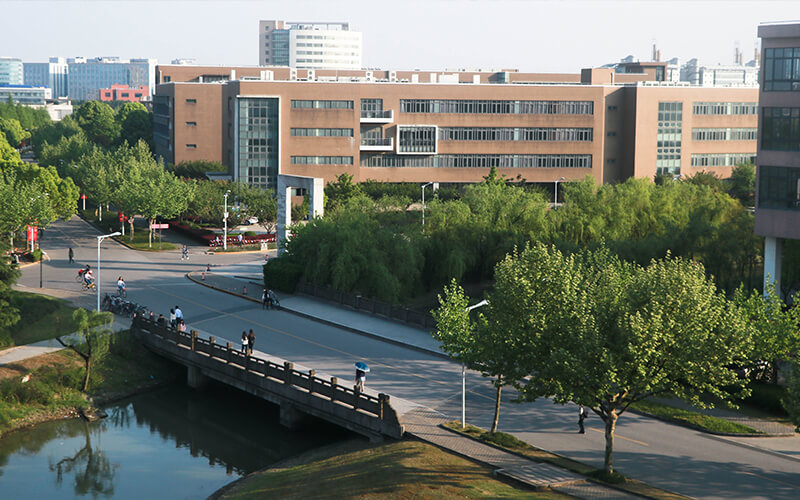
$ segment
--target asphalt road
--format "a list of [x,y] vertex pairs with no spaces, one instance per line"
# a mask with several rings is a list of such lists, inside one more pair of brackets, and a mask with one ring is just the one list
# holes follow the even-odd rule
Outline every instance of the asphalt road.
[[[212,333],[218,338],[238,342],[241,332],[252,328],[257,336],[256,349],[346,380],[353,378],[352,361],[363,358],[373,369],[367,379],[367,387],[437,409],[456,418],[460,415],[460,365],[393,344],[386,343],[280,311],[264,311],[257,304],[192,283],[184,277],[186,272],[200,270],[211,262],[215,272],[256,275],[264,258],[259,254],[205,256],[193,248],[189,261],[180,261],[180,252],[135,252],[108,239],[102,245],[101,292],[114,292],[116,277],[123,275],[128,284],[128,297],[166,316],[170,307],[180,304],[189,327]],[[624,474],[688,496],[712,499],[800,498],[800,461],[744,446],[705,434],[633,414],[625,414],[619,421],[616,434],[614,464]],[[586,435],[577,434],[577,409],[574,405],[561,406],[545,400],[524,404],[512,404],[510,391],[506,391],[500,417],[500,430],[510,432],[533,445],[602,467],[604,447],[603,425],[599,418],[590,413]],[[42,246],[52,260],[43,265],[44,286],[49,293],[71,299],[86,307],[94,307],[95,296],[81,290],[74,278],[80,265],[87,263],[96,266],[98,232],[77,218],[58,223],[46,231]],[[468,373],[467,421],[488,429],[493,414],[494,388],[477,373]],[[30,289],[39,287],[39,266],[25,268],[19,284]],[[67,264],[67,247],[75,249],[77,264]],[[800,437],[786,438],[789,447],[798,447]]]

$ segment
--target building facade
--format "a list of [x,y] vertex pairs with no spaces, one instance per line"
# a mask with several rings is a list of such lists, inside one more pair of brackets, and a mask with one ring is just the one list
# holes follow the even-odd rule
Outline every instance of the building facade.
[[765,237],[765,289],[772,284],[780,291],[782,240],[787,239],[800,239],[800,23],[777,23],[760,25],[757,31],[762,43],[762,66],[759,97],[760,119],[758,148],[755,229],[756,234]]
[[0,84],[0,102],[6,102],[10,97],[14,103],[25,105],[45,105],[47,100],[52,98],[51,89],[44,87],[37,87],[25,85],[4,85]]
[[0,84],[9,85],[23,85],[24,81],[23,74],[23,64],[21,59],[8,57],[0,57]]
[[274,20],[261,20],[259,24],[259,65],[264,66],[288,66],[304,69],[362,69],[362,32],[350,31],[348,23],[289,22]]
[[53,98],[65,98],[69,96],[69,67],[65,58],[59,57],[51,57],[47,63],[24,63],[23,66],[25,85],[41,86],[51,88],[52,92]]
[[150,93],[149,87],[145,85],[137,88],[132,88],[127,85],[122,85],[116,84],[111,86],[111,88],[99,90],[100,100],[105,102],[112,101],[139,102],[146,100]]
[[169,83],[158,85],[154,101],[154,135],[156,153],[172,164],[185,160],[215,160],[227,165],[232,178],[267,188],[275,188],[278,173],[323,178],[326,183],[347,172],[357,181],[374,180],[390,182],[480,182],[492,166],[508,178],[540,183],[582,179],[589,174],[599,182],[616,182],[631,177],[675,176],[707,171],[726,177],[736,164],[755,159],[758,88],[706,88],[664,83],[666,62],[636,72],[618,73],[612,68],[595,68],[573,75],[536,75],[511,71],[450,73],[361,71],[330,79],[326,72],[310,70],[249,68],[253,76],[244,76],[246,68],[218,68],[215,73],[231,77],[209,83],[210,67],[158,67],[158,78]]
[[155,59],[139,59],[123,60],[114,57],[92,58],[72,58],[68,60],[69,85],[69,98],[77,101],[96,100],[100,99],[100,89],[108,88],[116,84],[127,85],[134,88],[145,86],[152,89],[155,82]]

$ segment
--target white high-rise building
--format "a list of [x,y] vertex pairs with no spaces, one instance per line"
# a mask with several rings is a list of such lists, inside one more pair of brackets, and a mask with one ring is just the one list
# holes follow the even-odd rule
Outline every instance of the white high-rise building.
[[0,84],[9,85],[23,85],[23,64],[21,59],[9,57],[0,57]]
[[63,98],[68,97],[69,93],[68,79],[69,79],[68,65],[66,59],[62,57],[51,57],[47,63],[31,63],[27,62],[23,63],[24,79],[25,85],[29,85],[45,87],[49,87],[52,91],[53,98]]
[[259,66],[288,66],[301,69],[362,69],[362,32],[350,31],[348,23],[289,22],[273,20],[261,20],[259,24]]

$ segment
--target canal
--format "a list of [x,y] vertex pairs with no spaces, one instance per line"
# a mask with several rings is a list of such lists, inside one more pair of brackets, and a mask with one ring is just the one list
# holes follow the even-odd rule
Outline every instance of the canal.
[[314,423],[299,431],[290,431],[280,425],[278,407],[228,387],[213,385],[201,393],[177,384],[166,388],[138,395],[106,406],[107,418],[91,423],[78,419],[49,422],[8,435],[0,440],[0,497],[9,499],[96,498],[205,498],[218,489],[242,476],[302,452],[352,437],[347,431],[321,421]]

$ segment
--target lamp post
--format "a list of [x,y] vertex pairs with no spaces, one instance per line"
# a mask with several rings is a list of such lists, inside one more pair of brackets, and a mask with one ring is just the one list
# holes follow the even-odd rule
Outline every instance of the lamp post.
[[228,216],[227,205],[227,197],[232,192],[228,189],[224,195],[224,209],[223,218],[224,228],[223,249],[227,251],[227,220]]
[[107,238],[117,236],[122,234],[118,231],[110,234],[97,236],[97,264],[96,268],[97,274],[96,279],[97,303],[97,312],[100,312],[100,246],[102,241]]
[[[462,429],[465,428],[465,399],[466,391],[465,387],[466,369],[465,365],[462,361],[462,408],[461,415]],[[473,305],[466,308],[465,311],[468,312],[474,309],[487,305],[489,302],[485,299]]]
[[425,222],[425,195],[424,197],[425,189],[426,187],[434,184],[433,182],[429,182],[427,183],[422,185],[421,190],[422,188],[422,226],[424,226]]
[[39,265],[40,271],[40,280],[39,287],[42,288],[43,286],[43,280],[42,267],[44,259],[47,257],[47,253],[43,251],[42,250],[42,254],[40,258],[40,267]]
[[563,176],[561,177],[555,181],[554,198],[554,207],[557,207],[558,203],[558,183],[566,179]]

